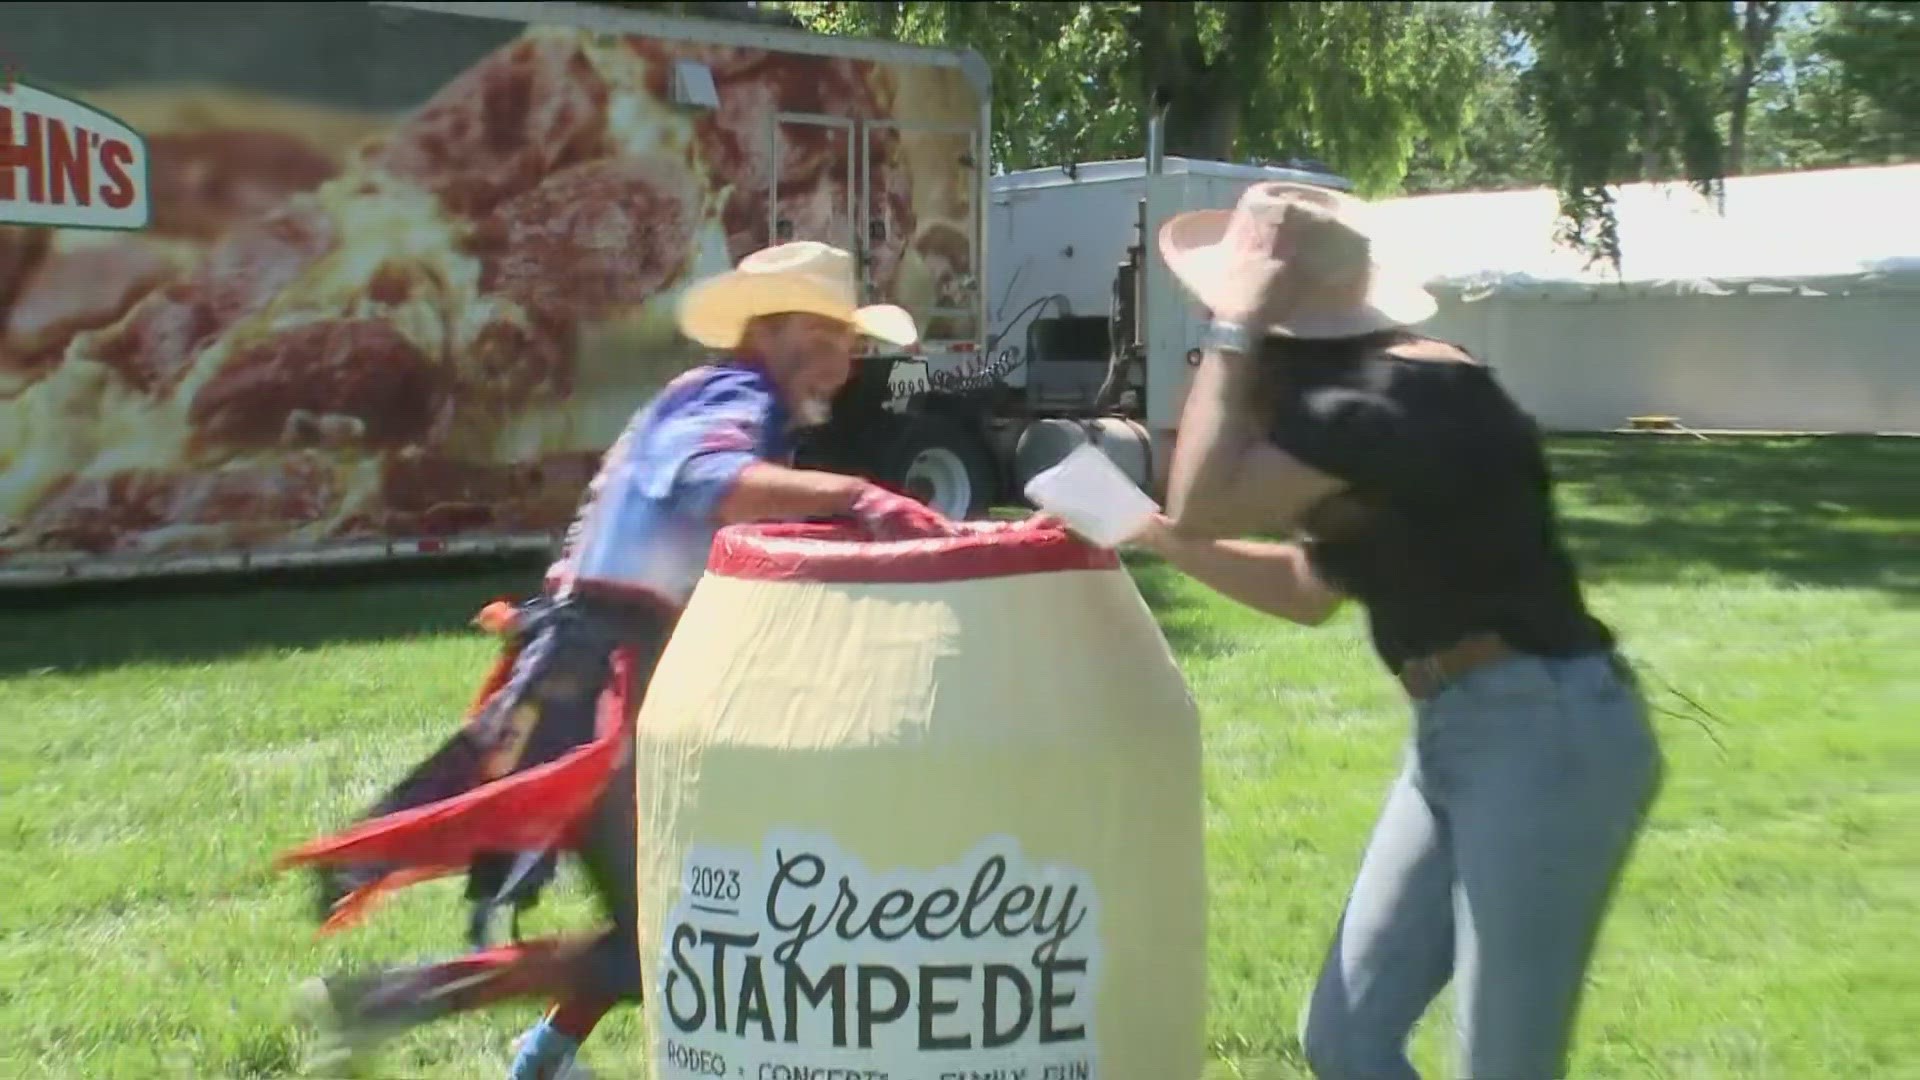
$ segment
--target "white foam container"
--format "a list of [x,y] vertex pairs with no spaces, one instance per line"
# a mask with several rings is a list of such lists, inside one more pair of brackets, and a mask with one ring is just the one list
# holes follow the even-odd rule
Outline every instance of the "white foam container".
[[1057,515],[1072,529],[1091,542],[1106,548],[1116,547],[1139,532],[1160,507],[1113,462],[1092,444],[1081,444],[1056,465],[1032,478],[1024,489],[1027,497],[1044,511]]

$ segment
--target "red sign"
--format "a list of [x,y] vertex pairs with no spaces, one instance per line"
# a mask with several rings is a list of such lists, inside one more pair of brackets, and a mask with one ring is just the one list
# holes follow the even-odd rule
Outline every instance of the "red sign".
[[109,115],[80,102],[19,81],[8,65],[0,95],[0,223],[61,227],[135,230],[147,227],[150,213],[147,177],[147,150],[143,139],[129,127]]

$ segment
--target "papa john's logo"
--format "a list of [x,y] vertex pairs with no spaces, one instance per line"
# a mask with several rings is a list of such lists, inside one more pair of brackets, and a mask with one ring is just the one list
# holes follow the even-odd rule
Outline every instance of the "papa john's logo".
[[79,101],[21,81],[9,66],[0,80],[0,223],[56,227],[128,230],[147,228],[150,216],[147,145],[136,131],[113,117]]

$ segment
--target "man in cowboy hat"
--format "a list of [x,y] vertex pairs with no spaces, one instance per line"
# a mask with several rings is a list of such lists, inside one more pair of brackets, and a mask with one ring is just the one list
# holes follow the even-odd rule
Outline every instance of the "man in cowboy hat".
[[[1539,429],[1484,366],[1462,350],[1414,330],[1436,311],[1424,288],[1377,257],[1364,203],[1325,189],[1269,182],[1250,186],[1234,210],[1181,214],[1162,227],[1158,247],[1171,272],[1212,315],[1211,338],[1189,392],[1170,475],[1167,515],[1150,524],[1138,540],[1205,584],[1253,608],[1309,626],[1324,622],[1349,596],[1366,608],[1373,649],[1413,703],[1414,731],[1339,917],[1305,1013],[1301,1039],[1308,1066],[1318,1077],[1412,1080],[1406,1038],[1439,991],[1453,983],[1461,1076],[1527,1078],[1561,1077],[1592,947],[1619,874],[1664,770],[1645,704],[1608,628],[1591,614],[1559,531]],[[1252,533],[1292,533],[1292,543],[1232,539]]]
[[[755,252],[734,269],[693,285],[678,304],[679,327],[688,337],[722,356],[677,378],[637,413],[604,459],[538,599],[514,614],[510,663],[462,733],[378,804],[356,831],[405,831],[430,817],[435,853],[415,843],[411,865],[352,863],[332,873],[330,901],[406,879],[405,873],[467,861],[476,850],[519,868],[475,899],[491,906],[553,852],[488,848],[489,835],[448,837],[447,820],[456,815],[497,838],[513,812],[515,834],[525,836],[527,806],[575,805],[571,781],[526,772],[595,740],[596,710],[617,649],[625,649],[641,687],[699,576],[718,527],[735,521],[850,516],[878,539],[950,534],[953,524],[919,503],[857,478],[790,467],[795,430],[825,422],[832,398],[850,376],[856,346],[862,334],[904,347],[918,338],[912,317],[898,306],[859,306],[851,255],[825,244],[799,241]],[[485,948],[462,960],[318,982],[308,991],[336,1032],[330,1056],[343,1060],[412,1024],[530,994],[557,995],[559,1003],[519,1041],[511,1080],[551,1080],[568,1075],[581,1042],[607,1010],[642,994],[635,875],[636,822],[631,755],[623,750],[582,820],[551,824],[570,832],[611,924],[589,941]]]

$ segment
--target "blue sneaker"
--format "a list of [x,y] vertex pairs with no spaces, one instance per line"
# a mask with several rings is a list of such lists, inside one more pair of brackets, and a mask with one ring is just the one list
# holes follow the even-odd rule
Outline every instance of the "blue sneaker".
[[579,1042],[551,1026],[543,1019],[513,1043],[516,1053],[508,1074],[508,1080],[591,1080],[591,1074],[575,1060],[580,1047]]

